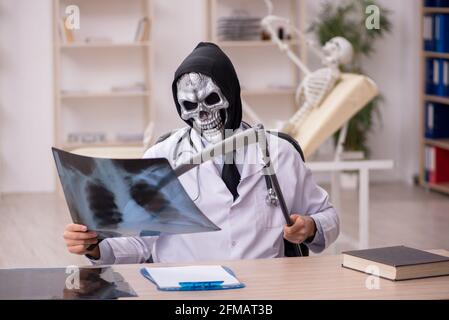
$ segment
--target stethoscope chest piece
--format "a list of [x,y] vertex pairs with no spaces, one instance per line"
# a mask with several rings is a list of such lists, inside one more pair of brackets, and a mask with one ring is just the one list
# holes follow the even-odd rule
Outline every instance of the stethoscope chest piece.
[[275,206],[279,206],[278,205],[279,200],[276,193],[273,188],[269,188],[268,191],[268,193],[265,200],[266,200],[267,205]]

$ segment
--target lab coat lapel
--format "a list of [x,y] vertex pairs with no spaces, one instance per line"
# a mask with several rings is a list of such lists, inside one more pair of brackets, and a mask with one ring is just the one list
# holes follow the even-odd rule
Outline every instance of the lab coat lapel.
[[243,165],[241,175],[241,181],[242,181],[252,176],[261,172],[263,168],[263,163],[261,155],[257,144],[253,144],[246,147],[246,152],[239,152],[237,157],[238,157],[237,161],[242,161]]

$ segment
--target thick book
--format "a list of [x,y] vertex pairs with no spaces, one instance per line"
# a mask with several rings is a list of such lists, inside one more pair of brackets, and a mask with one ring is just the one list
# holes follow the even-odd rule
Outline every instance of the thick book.
[[403,280],[438,276],[449,275],[449,257],[444,256],[404,246],[387,247],[343,252],[343,267],[369,273],[373,273],[373,266],[377,267],[379,272],[378,276],[392,280]]

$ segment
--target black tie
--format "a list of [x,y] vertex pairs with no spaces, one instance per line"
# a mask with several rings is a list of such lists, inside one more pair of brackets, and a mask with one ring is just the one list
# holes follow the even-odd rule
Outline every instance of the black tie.
[[240,181],[241,176],[234,162],[234,157],[232,153],[230,153],[225,156],[225,162],[223,166],[222,173],[222,179],[230,192],[232,193],[234,201],[238,198],[239,195],[237,191],[237,187]]

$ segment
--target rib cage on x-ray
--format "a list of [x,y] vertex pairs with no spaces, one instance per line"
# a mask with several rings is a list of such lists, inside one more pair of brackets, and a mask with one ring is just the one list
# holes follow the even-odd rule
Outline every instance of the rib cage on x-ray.
[[214,231],[219,230],[195,205],[181,185],[167,159],[109,159],[84,157],[53,148],[53,152],[64,193],[73,221],[82,224],[87,225],[89,230],[97,231],[100,238],[118,236],[157,235],[161,233],[188,233]]

